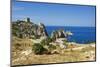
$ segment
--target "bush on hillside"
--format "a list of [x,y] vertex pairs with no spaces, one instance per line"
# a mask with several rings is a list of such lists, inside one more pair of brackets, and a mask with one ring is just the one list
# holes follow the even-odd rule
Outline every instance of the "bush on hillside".
[[57,48],[55,47],[57,46],[55,46],[51,44],[49,46],[49,50],[51,51]]
[[32,50],[33,50],[35,54],[42,54],[47,51],[41,44],[37,43],[33,45]]
[[52,42],[51,38],[48,37],[48,38],[42,40],[41,43],[43,45],[49,45],[50,42]]

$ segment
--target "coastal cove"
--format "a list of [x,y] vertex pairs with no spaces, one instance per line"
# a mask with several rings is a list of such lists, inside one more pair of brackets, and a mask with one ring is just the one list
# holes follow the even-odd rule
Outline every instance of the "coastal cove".
[[30,22],[30,18],[26,18],[26,21],[22,20],[13,21],[12,24],[12,56],[12,65],[14,66],[19,65],[36,64],[43,64],[52,63],[73,62],[90,61],[95,61],[96,56],[95,55],[95,49],[96,45],[95,36],[95,27],[79,27],[57,26],[44,26],[46,25],[42,23],[36,24],[31,21]]
[[91,43],[96,42],[96,39],[95,34],[96,36],[95,29],[97,28],[93,27],[86,27],[72,26],[46,26],[47,34],[48,32],[49,36],[51,35],[52,31],[59,29],[62,29],[67,32],[71,32],[74,34],[72,35],[67,37],[69,42],[74,42],[82,44]]

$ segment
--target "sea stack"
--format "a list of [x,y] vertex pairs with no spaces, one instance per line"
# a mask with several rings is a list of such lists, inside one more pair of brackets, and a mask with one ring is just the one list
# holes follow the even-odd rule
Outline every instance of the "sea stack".
[[51,35],[51,38],[55,40],[59,38],[66,38],[67,35],[66,34],[64,31],[65,30],[55,30],[57,31],[53,31]]

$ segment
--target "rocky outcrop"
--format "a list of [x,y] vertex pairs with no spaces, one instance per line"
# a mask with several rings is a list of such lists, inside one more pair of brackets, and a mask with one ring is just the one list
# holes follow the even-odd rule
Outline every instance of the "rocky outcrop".
[[40,23],[39,22],[37,33],[38,31],[38,35],[41,36],[45,37],[46,36],[47,38],[48,35],[44,24]]
[[60,46],[60,48],[67,48],[67,46],[66,46],[64,41],[67,41],[67,37],[66,39],[67,35],[66,32],[63,30],[55,30],[57,31],[53,31],[51,35],[51,38],[54,43],[55,41],[55,44]]
[[65,31],[64,33],[64,30],[56,30],[58,31],[53,31],[51,35],[51,38],[55,40],[59,38],[66,38],[67,35]]
[[20,38],[29,38],[33,37],[34,38],[47,37],[48,35],[45,28],[44,24],[40,23],[39,25],[35,24],[30,21],[30,17],[29,19],[28,17],[26,21],[22,21],[18,20],[18,21],[12,23],[12,34]]
[[[47,38],[48,36],[46,29],[44,24],[40,23],[38,25],[33,23],[33,22],[30,21],[30,18],[28,18],[24,21],[22,20],[18,20],[12,23],[12,34],[18,37],[23,38],[37,38],[35,39],[43,37],[41,38]],[[66,38],[67,35],[65,31],[64,33],[64,30],[60,29],[60,30],[53,31],[51,35],[51,37],[54,41],[55,40],[58,38]]]

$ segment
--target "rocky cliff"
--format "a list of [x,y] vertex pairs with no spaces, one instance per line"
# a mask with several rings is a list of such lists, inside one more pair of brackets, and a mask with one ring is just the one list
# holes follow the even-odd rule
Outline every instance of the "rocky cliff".
[[12,22],[12,34],[20,38],[34,38],[47,37],[48,35],[45,28],[45,25],[41,23],[39,23],[39,25],[33,23],[33,21],[32,23],[28,17],[26,21],[17,20],[19,21]]
[[[45,38],[49,37],[48,36],[48,34],[44,24],[42,23],[36,24],[30,21],[30,18],[28,18],[24,21],[22,20],[18,20],[14,22],[12,22],[12,34],[20,38],[33,38],[38,39],[42,37]],[[62,29],[58,29],[58,30],[53,31],[51,34],[50,38],[55,41],[56,39],[61,38],[66,38],[67,36],[66,32]]]

